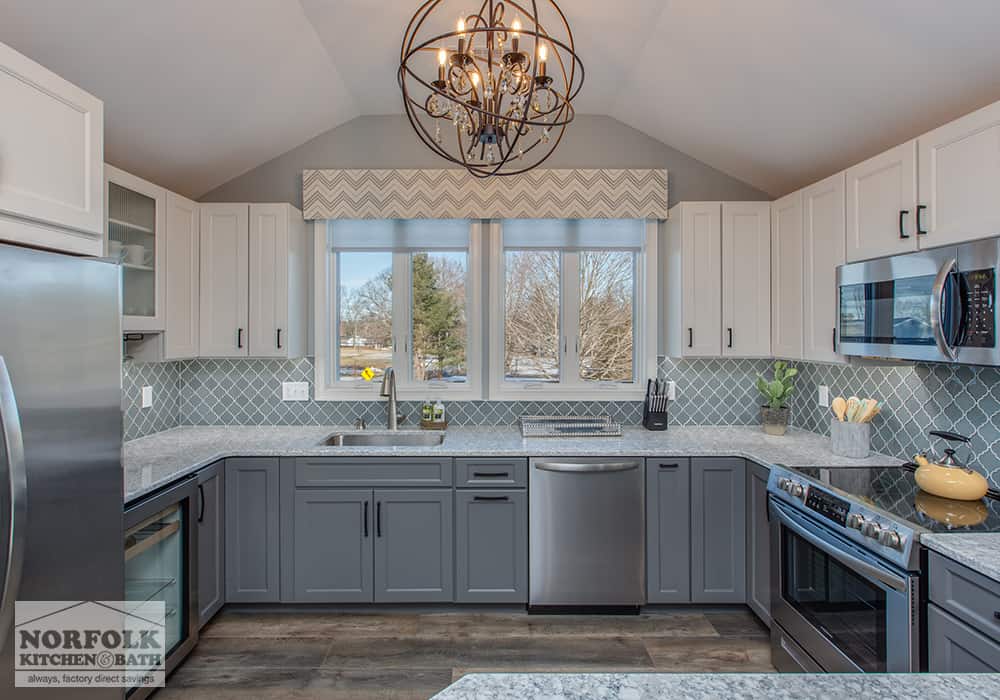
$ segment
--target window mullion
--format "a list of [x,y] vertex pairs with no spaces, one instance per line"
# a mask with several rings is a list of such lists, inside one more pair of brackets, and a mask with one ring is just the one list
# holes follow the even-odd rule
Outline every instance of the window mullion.
[[562,309],[561,330],[563,337],[560,376],[560,384],[564,386],[577,386],[581,385],[579,357],[580,323],[580,256],[578,252],[564,252],[562,255],[560,296]]
[[397,382],[408,384],[411,380],[411,366],[412,340],[411,335],[412,305],[410,253],[395,252],[393,256],[393,284],[392,317],[393,341],[392,366],[397,374]]

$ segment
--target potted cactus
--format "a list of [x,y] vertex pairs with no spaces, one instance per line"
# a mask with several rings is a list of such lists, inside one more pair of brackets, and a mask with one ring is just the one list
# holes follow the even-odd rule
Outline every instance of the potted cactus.
[[790,408],[786,405],[794,389],[792,380],[798,373],[797,369],[788,367],[787,363],[779,360],[774,363],[774,377],[772,381],[767,381],[763,376],[758,376],[756,384],[757,389],[764,397],[767,403],[761,407],[761,419],[764,432],[770,435],[784,435],[788,427]]

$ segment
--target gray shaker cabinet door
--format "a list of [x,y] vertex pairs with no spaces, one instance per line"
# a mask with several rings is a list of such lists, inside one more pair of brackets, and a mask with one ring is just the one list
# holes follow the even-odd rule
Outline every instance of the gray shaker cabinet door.
[[373,494],[371,490],[326,490],[300,489],[295,493],[293,533],[291,545],[294,549],[293,598],[295,602],[338,603],[343,602],[373,602]]
[[226,496],[226,602],[279,602],[279,460],[275,458],[239,458],[227,460],[225,480]]
[[928,618],[928,670],[932,672],[953,673],[1000,673],[1000,644],[945,612],[934,604],[929,604],[927,608]]
[[747,604],[766,625],[770,626],[770,529],[768,517],[767,483],[769,476],[769,468],[747,461],[747,513],[748,521],[747,544]]
[[746,462],[740,458],[693,458],[691,464],[692,550],[691,601],[697,603],[746,603]]
[[449,602],[453,600],[453,490],[399,490],[379,489],[374,491],[375,507],[375,563],[374,570],[376,602]]
[[527,582],[528,546],[527,524],[528,520],[526,490],[480,490],[458,491],[455,496],[456,601],[461,602],[502,603],[526,603],[528,598]]
[[690,575],[691,571],[690,506],[690,460],[686,458],[646,459],[647,539],[647,599],[649,603],[686,603],[691,601]]
[[224,604],[225,598],[224,554],[225,550],[224,535],[225,531],[225,462],[218,462],[198,472],[198,486],[199,494],[196,517],[198,541],[198,605],[200,626],[204,626]]

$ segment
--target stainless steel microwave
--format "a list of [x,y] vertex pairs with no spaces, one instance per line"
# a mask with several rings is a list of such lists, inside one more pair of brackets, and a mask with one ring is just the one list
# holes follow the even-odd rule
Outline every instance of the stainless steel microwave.
[[838,351],[849,356],[881,357],[925,361],[1000,366],[1000,354],[997,347],[996,287],[998,266],[1000,262],[1000,239],[989,240],[842,265],[837,270],[838,296],[837,331],[839,338]]

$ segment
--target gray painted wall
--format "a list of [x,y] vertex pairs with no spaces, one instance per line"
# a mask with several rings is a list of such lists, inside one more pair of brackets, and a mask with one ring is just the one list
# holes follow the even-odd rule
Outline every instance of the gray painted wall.
[[[326,132],[205,194],[201,202],[289,202],[301,208],[301,171],[308,168],[441,168],[451,165],[435,155],[419,141],[403,115],[363,116]],[[769,195],[660,142],[610,117],[580,115],[568,129],[562,142],[543,168],[665,168],[669,170],[670,202],[705,200],[771,200]]]

